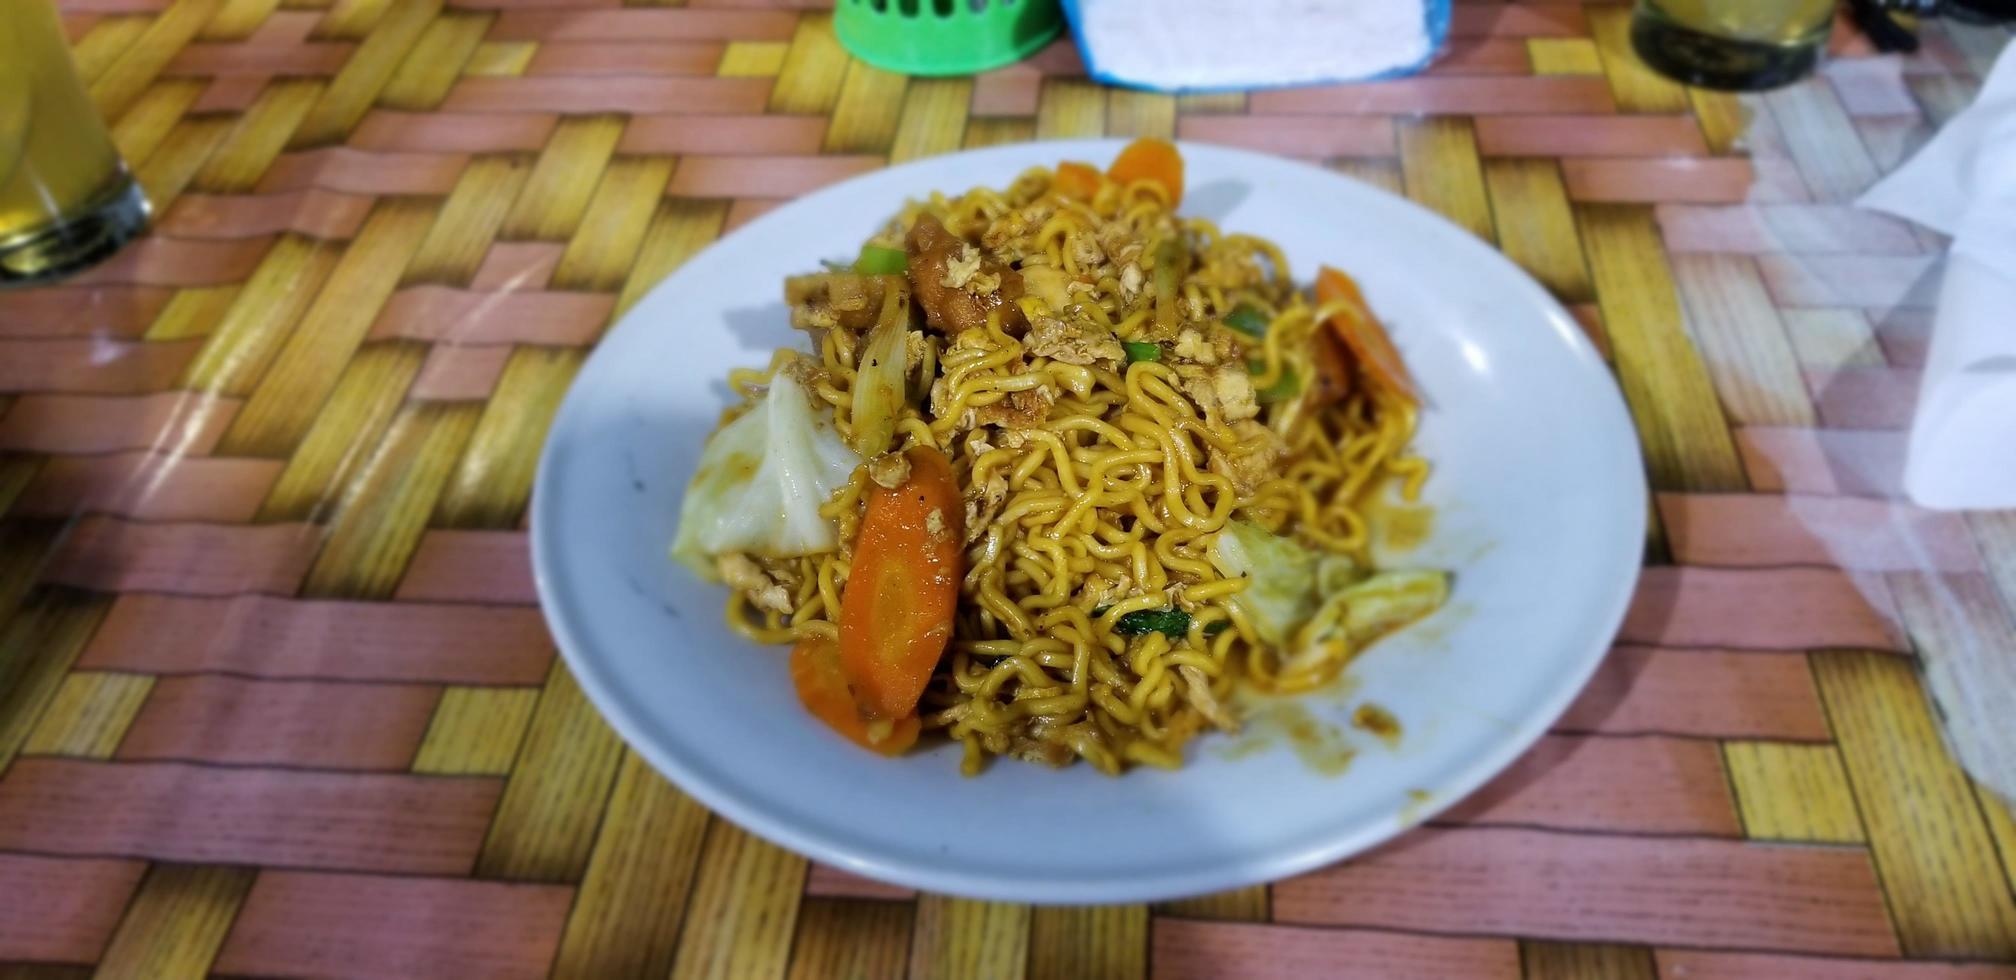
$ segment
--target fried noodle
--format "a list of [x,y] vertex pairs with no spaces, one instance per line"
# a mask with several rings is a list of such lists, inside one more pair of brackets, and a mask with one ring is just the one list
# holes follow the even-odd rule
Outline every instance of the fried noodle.
[[[1032,329],[1017,337],[996,308],[983,326],[925,338],[911,364],[912,397],[897,426],[898,447],[932,446],[948,455],[967,504],[967,560],[954,636],[919,706],[923,725],[963,744],[968,773],[997,753],[1061,764],[1080,758],[1109,773],[1135,763],[1176,767],[1186,742],[1203,729],[1235,725],[1225,708],[1239,682],[1272,692],[1302,692],[1333,678],[1356,651],[1323,633],[1325,610],[1285,646],[1265,643],[1235,600],[1249,580],[1224,575],[1210,558],[1214,541],[1234,517],[1371,567],[1366,500],[1374,487],[1396,486],[1408,500],[1419,494],[1428,466],[1407,451],[1417,423],[1413,401],[1365,384],[1324,405],[1302,397],[1252,400],[1258,413],[1245,416],[1241,385],[1259,393],[1315,379],[1314,335],[1340,308],[1317,305],[1294,285],[1281,249],[1263,238],[1225,233],[1203,218],[1176,216],[1155,181],[1109,182],[1088,202],[1052,192],[1051,170],[1027,171],[1003,192],[987,188],[912,203],[876,241],[897,243],[920,214],[932,214],[953,234],[1011,262],[1032,286],[1015,302]],[[790,590],[790,612],[759,608],[739,589],[726,605],[729,624],[755,642],[774,644],[834,635],[869,480],[866,465],[821,511],[838,526],[838,551],[759,563]],[[780,350],[767,370],[731,374],[731,385],[753,397],[777,370],[798,370],[847,436],[862,337],[847,329],[821,332],[815,358]],[[1134,361],[1035,350],[1046,323],[1174,346],[1173,358]],[[1121,616],[1173,607],[1190,614],[1186,635],[1116,633]],[[1175,261],[1175,330],[1157,312],[1156,266]],[[1257,338],[1239,335],[1218,321],[1242,304],[1261,312],[1267,325]],[[1043,297],[1063,282],[1070,315]]]

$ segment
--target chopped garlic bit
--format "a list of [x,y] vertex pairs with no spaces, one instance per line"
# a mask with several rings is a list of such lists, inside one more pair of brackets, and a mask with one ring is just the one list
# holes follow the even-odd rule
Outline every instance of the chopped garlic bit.
[[900,452],[889,452],[877,456],[867,464],[868,475],[877,485],[889,489],[895,489],[908,480],[911,473],[911,465],[906,455]]
[[793,606],[788,590],[764,571],[759,565],[742,553],[728,553],[716,557],[716,569],[725,583],[747,595],[751,603],[759,609],[785,614],[793,613]]
[[1145,279],[1145,273],[1137,263],[1129,262],[1122,268],[1119,281],[1122,293],[1122,299],[1130,301],[1141,292]]
[[[980,252],[972,243],[964,243],[958,254],[949,260],[941,284],[949,288],[962,289],[979,273],[982,264]],[[998,289],[998,278],[995,285]]]

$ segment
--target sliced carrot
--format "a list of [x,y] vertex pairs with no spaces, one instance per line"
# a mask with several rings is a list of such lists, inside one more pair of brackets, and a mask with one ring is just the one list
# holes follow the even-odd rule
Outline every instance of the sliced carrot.
[[1180,203],[1184,190],[1184,162],[1177,148],[1167,140],[1145,137],[1134,141],[1124,148],[1109,167],[1107,176],[1124,185],[1143,180],[1152,180],[1162,185],[1167,193],[1169,207],[1173,207]]
[[1067,161],[1057,165],[1053,186],[1065,196],[1088,202],[1094,198],[1105,180],[1104,176],[1089,164],[1073,161]]
[[912,470],[908,479],[895,489],[873,487],[854,547],[854,558],[842,597],[839,625],[839,655],[848,684],[863,712],[871,718],[896,719],[912,713],[953,632],[955,606],[963,570],[962,535],[963,506],[948,459],[937,449],[919,446],[906,454]]
[[921,728],[919,720],[914,713],[894,720],[871,720],[862,714],[847,685],[836,644],[829,639],[807,638],[795,645],[790,656],[790,671],[797,694],[805,708],[835,731],[861,746],[885,755],[899,755],[915,743]]
[[1403,360],[1383,328],[1371,312],[1358,285],[1348,274],[1329,266],[1321,266],[1317,278],[1315,291],[1319,304],[1326,305],[1338,301],[1347,301],[1350,306],[1330,319],[1329,326],[1344,343],[1370,380],[1411,400],[1417,400],[1415,387]]

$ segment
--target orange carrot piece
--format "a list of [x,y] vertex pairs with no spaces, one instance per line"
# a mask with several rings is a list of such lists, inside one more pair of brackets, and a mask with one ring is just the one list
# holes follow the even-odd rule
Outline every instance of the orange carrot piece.
[[1066,161],[1057,166],[1053,183],[1054,188],[1064,195],[1078,200],[1089,201],[1094,198],[1105,180],[1104,176],[1089,164],[1073,161]]
[[1405,363],[1383,328],[1372,314],[1357,283],[1347,274],[1328,265],[1319,268],[1315,291],[1319,305],[1326,305],[1339,300],[1348,301],[1348,307],[1331,318],[1329,326],[1349,349],[1360,367],[1373,382],[1391,390],[1410,400],[1419,400],[1414,385]]
[[1177,148],[1170,142],[1156,138],[1145,137],[1137,139],[1124,148],[1109,167],[1107,176],[1124,185],[1143,180],[1152,180],[1162,185],[1167,193],[1169,207],[1173,208],[1179,204],[1184,192],[1184,162]]
[[801,702],[808,711],[838,733],[859,745],[884,755],[899,755],[915,743],[921,729],[920,721],[914,713],[894,720],[871,720],[863,715],[847,685],[836,644],[831,640],[813,637],[802,640],[792,649],[789,664],[793,683]]
[[896,719],[912,713],[953,632],[955,606],[963,571],[963,505],[948,459],[935,448],[918,447],[906,454],[912,470],[908,479],[894,490],[874,485],[854,547],[854,559],[842,597],[839,625],[839,660],[861,711],[871,718]]

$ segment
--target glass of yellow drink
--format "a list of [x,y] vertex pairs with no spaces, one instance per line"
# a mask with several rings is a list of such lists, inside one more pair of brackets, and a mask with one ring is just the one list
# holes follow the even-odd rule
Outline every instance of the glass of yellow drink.
[[1794,82],[1814,70],[1828,37],[1836,6],[1835,0],[1636,0],[1632,33],[1635,51],[1653,68],[1682,82],[1720,89],[1755,90],[1774,88]]
[[145,229],[150,208],[118,153],[74,68],[55,8],[48,0],[0,0],[0,288],[53,280],[102,260]]

